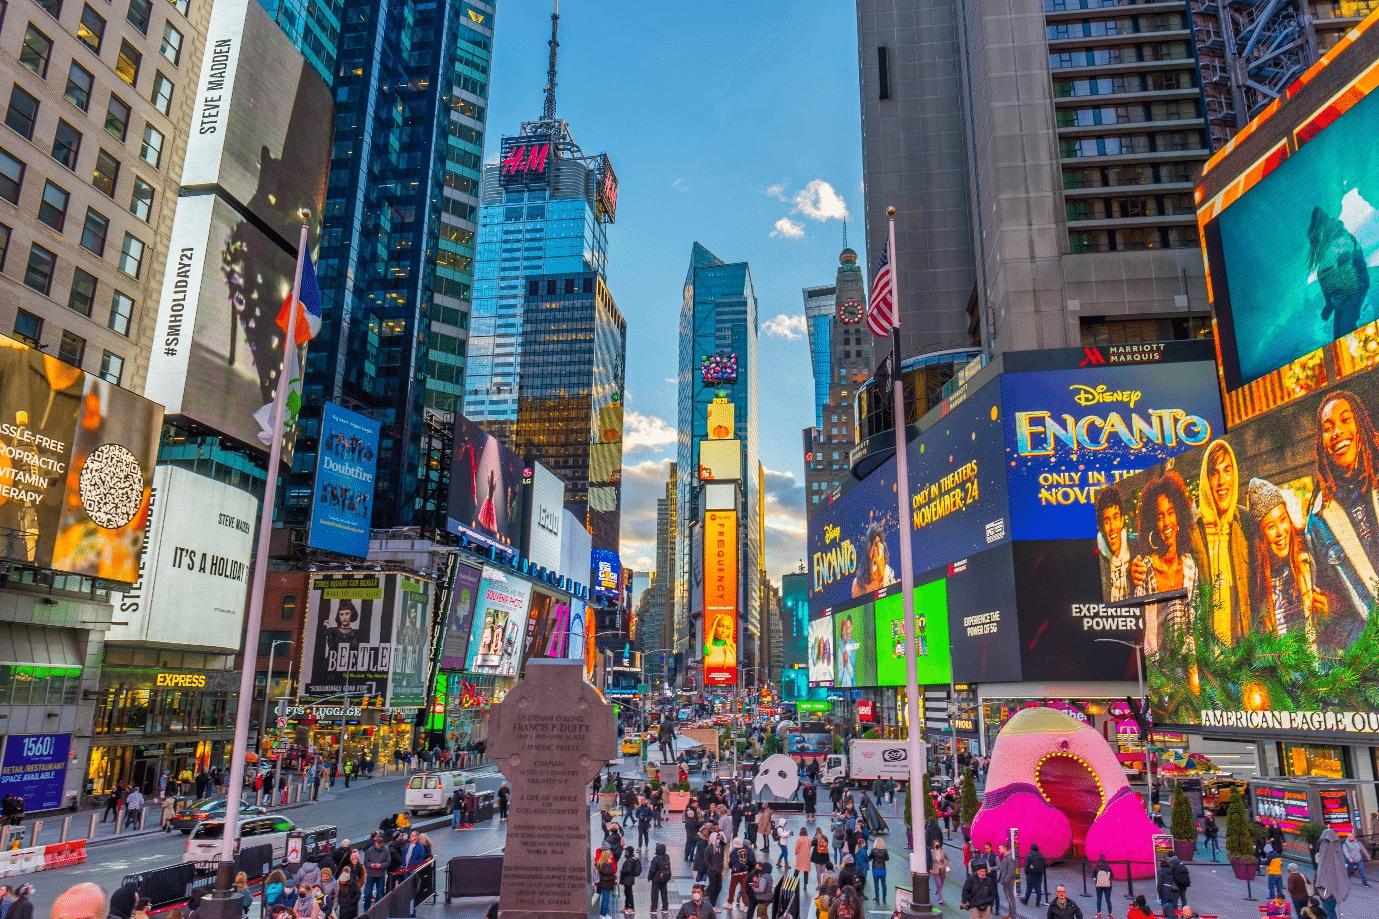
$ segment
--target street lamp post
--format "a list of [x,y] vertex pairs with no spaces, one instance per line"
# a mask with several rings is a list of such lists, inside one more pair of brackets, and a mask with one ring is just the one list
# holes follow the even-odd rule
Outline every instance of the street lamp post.
[[[269,665],[265,685],[265,694],[261,716],[260,737],[261,748],[266,754],[267,748],[264,742],[267,736],[267,726],[269,705],[271,698],[271,684],[273,677],[274,659],[276,648],[279,644],[286,644],[291,647],[292,641],[284,639],[272,641],[270,648]],[[290,661],[288,679],[290,684],[291,663]]]
[[[1099,638],[1095,641],[1114,643],[1131,648],[1136,652],[1137,681],[1142,715],[1148,713],[1148,702],[1145,692],[1143,659],[1144,655],[1144,644],[1109,638]],[[1153,815],[1152,797],[1154,786],[1152,753],[1150,747],[1150,731],[1142,731],[1146,763],[1147,786],[1145,803],[1147,815],[1152,819]]]

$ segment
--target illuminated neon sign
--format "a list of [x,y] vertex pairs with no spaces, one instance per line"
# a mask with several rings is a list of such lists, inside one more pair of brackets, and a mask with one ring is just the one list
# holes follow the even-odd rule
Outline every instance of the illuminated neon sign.
[[524,138],[503,138],[500,156],[500,176],[504,183],[541,181],[545,180],[549,163],[552,157],[551,143],[547,141],[532,142]]

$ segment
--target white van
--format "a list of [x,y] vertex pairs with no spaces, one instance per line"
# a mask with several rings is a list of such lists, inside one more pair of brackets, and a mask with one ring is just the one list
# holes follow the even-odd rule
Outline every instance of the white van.
[[[273,848],[273,862],[277,863],[285,856],[287,834],[299,828],[288,818],[276,815],[250,817],[240,824],[240,837],[236,848],[271,844]],[[221,820],[202,820],[192,831],[184,849],[183,862],[213,862],[219,858],[225,823]]]
[[406,786],[404,802],[404,807],[413,817],[425,812],[441,811],[449,815],[453,810],[453,796],[455,791],[461,788],[466,788],[471,792],[475,791],[472,778],[468,773],[461,771],[419,773],[411,777]]

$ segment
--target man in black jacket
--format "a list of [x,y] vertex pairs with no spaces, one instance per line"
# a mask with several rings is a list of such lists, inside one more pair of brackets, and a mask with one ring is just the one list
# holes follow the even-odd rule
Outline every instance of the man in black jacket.
[[971,919],[991,919],[993,912],[992,907],[996,900],[996,890],[995,881],[989,875],[987,864],[974,858],[973,863],[974,870],[963,884],[960,908],[964,910],[970,910]]
[[1076,902],[1068,898],[1066,888],[1060,884],[1056,889],[1055,896],[1049,903],[1047,914],[1047,919],[1083,919],[1083,913]]

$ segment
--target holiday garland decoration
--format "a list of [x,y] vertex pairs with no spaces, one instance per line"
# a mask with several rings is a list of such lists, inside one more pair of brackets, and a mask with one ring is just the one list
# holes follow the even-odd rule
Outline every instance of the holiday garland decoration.
[[[1211,625],[1213,586],[1202,582],[1193,598],[1188,630],[1165,622],[1163,642],[1149,669],[1149,691],[1155,718],[1159,723],[1196,723],[1204,710],[1239,711],[1364,711],[1379,708],[1379,671],[1373,664],[1379,657],[1379,610],[1372,608],[1357,639],[1337,657],[1316,654],[1301,631],[1286,635],[1254,630],[1232,644],[1222,641]],[[1325,616],[1317,629],[1326,628]]]

